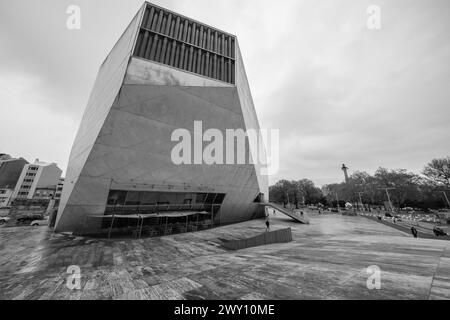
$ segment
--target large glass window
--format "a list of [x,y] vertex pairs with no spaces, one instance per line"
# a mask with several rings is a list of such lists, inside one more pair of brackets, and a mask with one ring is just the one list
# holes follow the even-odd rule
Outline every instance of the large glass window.
[[144,207],[159,206],[169,206],[169,209],[176,211],[177,210],[188,210],[198,206],[222,204],[226,194],[218,193],[191,193],[169,192],[159,192],[135,191],[111,190],[108,197],[107,204],[109,206],[140,206]]
[[127,194],[126,198],[125,205],[129,205],[134,206],[140,205],[140,192],[134,191],[128,191]]
[[160,63],[208,77],[234,84],[235,80],[236,48],[235,37],[224,32],[149,4],[146,9],[134,51],[135,56]]
[[121,191],[111,190],[109,195],[107,205],[112,206],[119,205],[123,205],[125,204],[125,200],[127,195],[127,191]]
[[110,234],[122,235],[139,232],[139,236],[157,236],[201,230],[212,228],[220,223],[220,209],[226,195],[222,193],[205,193],[171,192],[132,191],[116,190],[111,190],[108,197],[106,211],[102,223],[103,232]]

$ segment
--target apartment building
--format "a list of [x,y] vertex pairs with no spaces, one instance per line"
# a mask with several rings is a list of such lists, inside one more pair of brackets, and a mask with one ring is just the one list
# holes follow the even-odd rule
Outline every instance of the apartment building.
[[55,163],[48,163],[37,160],[34,163],[25,165],[18,180],[11,199],[34,199],[35,197],[42,198],[47,198],[51,193],[51,197],[53,197],[55,193],[57,184],[58,184],[61,177],[62,171]]

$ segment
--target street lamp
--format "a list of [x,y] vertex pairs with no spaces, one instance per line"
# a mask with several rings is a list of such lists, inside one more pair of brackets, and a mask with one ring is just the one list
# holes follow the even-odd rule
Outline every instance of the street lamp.
[[390,208],[390,209],[393,213],[393,210],[394,212],[392,204],[388,190],[395,190],[395,188],[380,188],[380,190],[385,190],[388,200]]
[[442,193],[443,193],[445,198],[447,202],[447,204],[450,208],[450,202],[447,196],[445,191],[442,191]]
[[339,202],[338,193],[336,192],[337,206],[338,213],[340,213],[340,206]]
[[[363,203],[361,195],[362,194],[365,192],[357,192],[355,193],[359,195],[359,198],[361,205],[363,208],[364,209]],[[358,206],[359,208],[359,205]]]

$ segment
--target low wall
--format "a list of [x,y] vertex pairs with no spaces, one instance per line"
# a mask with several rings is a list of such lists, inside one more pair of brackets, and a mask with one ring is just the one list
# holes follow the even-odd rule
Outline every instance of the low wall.
[[282,229],[270,232],[267,232],[257,236],[246,239],[235,240],[223,241],[223,245],[226,249],[233,250],[239,250],[247,248],[278,243],[286,243],[292,241],[292,236],[291,227],[286,229]]

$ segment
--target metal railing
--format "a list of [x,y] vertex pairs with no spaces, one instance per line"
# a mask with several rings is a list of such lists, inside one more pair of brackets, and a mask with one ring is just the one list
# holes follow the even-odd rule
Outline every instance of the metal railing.
[[204,230],[220,226],[220,212],[221,204],[184,204],[181,205],[171,204],[166,205],[133,205],[107,206],[104,215],[86,215],[82,228],[76,234],[97,237],[106,237],[109,239],[113,237],[125,237],[140,238],[144,236],[149,237],[155,237]]
[[121,214],[125,215],[140,214],[150,214],[166,212],[175,211],[211,211],[215,207],[220,207],[220,204],[160,204],[156,205],[107,205],[106,207],[105,214]]

